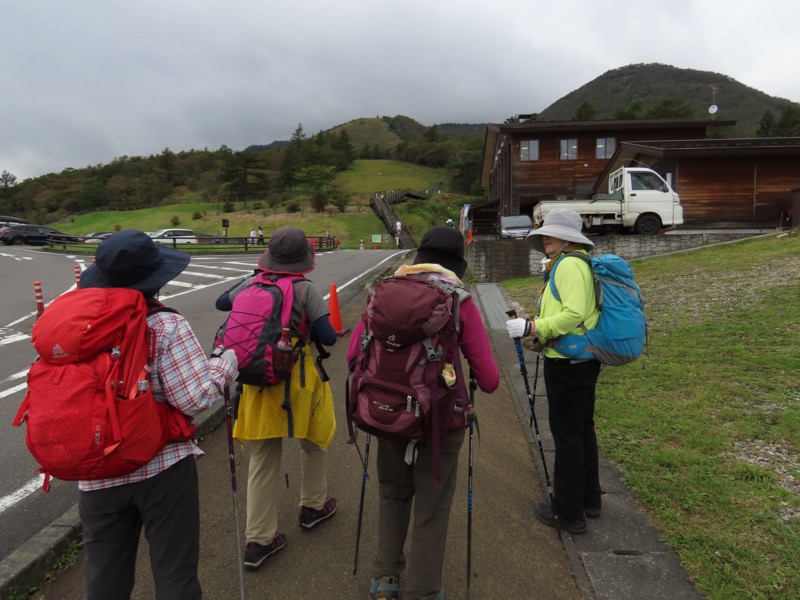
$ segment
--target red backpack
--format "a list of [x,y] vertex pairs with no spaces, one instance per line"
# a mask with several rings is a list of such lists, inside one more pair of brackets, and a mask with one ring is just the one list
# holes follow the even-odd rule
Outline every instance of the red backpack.
[[[52,302],[33,325],[32,342],[39,356],[28,371],[28,391],[13,422],[15,426],[26,423],[26,444],[45,475],[43,490],[48,492],[50,476],[65,480],[87,480],[111,478],[129,474],[149,462],[171,440],[191,440],[196,432],[190,418],[164,402],[155,401],[150,384],[148,359],[154,355],[155,341],[147,324],[148,304],[141,292],[122,288],[85,288],[66,293]],[[158,304],[152,312],[170,309]]]
[[[438,476],[438,461],[441,445],[457,412],[463,414],[466,427],[468,399],[459,351],[459,305],[469,295],[464,289],[434,278],[415,276],[382,279],[371,295],[362,317],[365,324],[358,355],[350,365],[351,379],[347,393],[347,413],[350,436],[354,436],[353,425],[368,433],[391,439],[409,441],[412,448],[417,441],[430,437]],[[452,357],[457,385],[449,386],[443,372],[448,355]]]

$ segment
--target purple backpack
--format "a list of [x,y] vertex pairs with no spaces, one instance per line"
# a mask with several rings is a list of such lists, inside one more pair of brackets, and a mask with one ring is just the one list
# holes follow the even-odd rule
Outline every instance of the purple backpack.
[[[304,324],[291,324],[291,314],[294,297],[294,283],[305,279],[301,276],[276,276],[262,272],[246,287],[238,293],[234,299],[229,317],[216,334],[215,345],[234,350],[238,360],[240,383],[258,386],[270,386],[286,381],[306,339]],[[282,327],[290,327],[292,336],[300,339],[291,347],[286,350],[278,347]]]
[[[430,438],[437,464],[441,444],[447,434],[454,412],[464,412],[467,396],[459,351],[459,304],[470,295],[462,288],[434,278],[414,276],[389,277],[381,281],[371,295],[362,317],[365,324],[358,355],[350,365],[351,378],[347,396],[347,413],[350,436],[354,437],[353,425],[370,434],[391,439],[409,441],[411,448],[418,441]],[[447,356],[451,356],[456,375],[456,385],[448,385],[443,372]]]

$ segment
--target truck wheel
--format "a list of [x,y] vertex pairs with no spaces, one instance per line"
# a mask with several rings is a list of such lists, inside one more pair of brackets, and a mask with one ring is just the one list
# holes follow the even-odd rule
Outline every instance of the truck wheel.
[[654,215],[643,215],[636,221],[635,228],[635,233],[643,235],[656,235],[661,226],[660,219]]

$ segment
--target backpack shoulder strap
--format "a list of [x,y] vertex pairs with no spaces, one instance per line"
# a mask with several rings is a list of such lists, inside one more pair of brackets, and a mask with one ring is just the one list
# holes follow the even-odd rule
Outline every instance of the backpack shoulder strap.
[[[594,274],[594,270],[592,266],[592,258],[588,255],[581,252],[570,252],[562,254],[556,261],[549,274],[549,283],[551,292],[557,301],[561,301],[555,282],[555,272],[558,265],[564,258],[573,257],[581,259],[584,262],[589,265],[592,274]],[[597,296],[598,290],[598,283],[595,277],[594,282],[596,295],[596,299],[600,296]]]

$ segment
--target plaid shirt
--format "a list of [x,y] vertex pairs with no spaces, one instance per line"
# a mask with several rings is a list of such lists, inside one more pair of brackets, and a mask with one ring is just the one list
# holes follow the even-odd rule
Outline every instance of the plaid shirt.
[[[166,401],[186,415],[194,415],[210,407],[222,398],[224,387],[231,384],[237,375],[237,370],[230,361],[220,358],[207,358],[197,338],[184,317],[172,312],[157,312],[147,316],[149,326],[153,331],[156,348],[155,356],[150,363],[151,368],[150,381],[156,401]],[[147,464],[130,474],[114,478],[95,480],[81,480],[78,488],[83,491],[91,491],[145,480],[158,474],[189,455],[199,456],[203,454],[194,441],[170,442]]]

